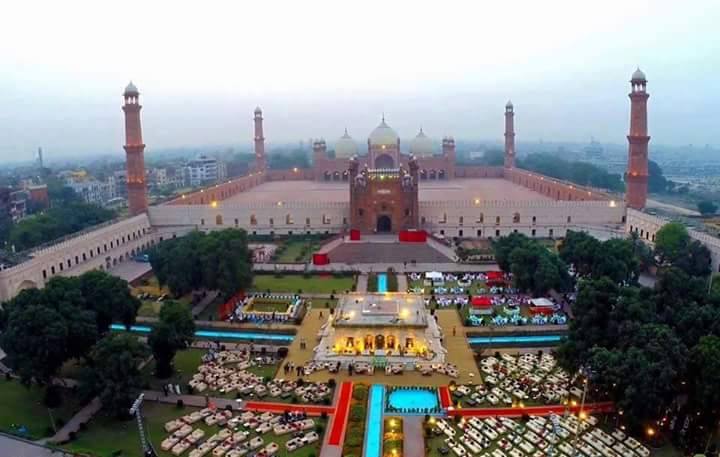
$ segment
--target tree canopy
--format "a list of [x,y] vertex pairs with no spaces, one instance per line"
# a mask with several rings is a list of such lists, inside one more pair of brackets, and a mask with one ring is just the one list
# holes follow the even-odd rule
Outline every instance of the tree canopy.
[[636,281],[640,271],[640,262],[632,239],[613,239],[605,241],[601,241],[584,232],[568,231],[560,249],[560,257],[566,262],[574,266],[579,276],[598,278],[606,276],[618,283],[629,281]]
[[716,213],[718,209],[718,205],[711,201],[707,200],[699,201],[697,205],[699,212],[703,215],[712,215]]
[[163,304],[160,312],[159,321],[153,328],[148,338],[148,342],[156,362],[156,375],[161,378],[165,378],[171,375],[173,371],[172,362],[177,351],[188,346],[194,337],[195,325],[188,305],[174,301],[168,301]]
[[197,289],[220,290],[227,298],[241,289],[248,288],[252,283],[252,270],[251,253],[247,245],[247,233],[242,229],[226,229],[207,234],[197,231],[191,233],[184,237],[163,241],[150,251],[150,262],[161,285],[167,285],[174,296],[178,297]]
[[669,222],[659,229],[655,236],[655,254],[660,261],[661,265],[666,267],[671,265],[681,269],[691,276],[705,276],[710,273],[711,255],[710,251],[700,242],[691,238],[687,230],[683,224],[679,222]]
[[141,391],[144,383],[143,376],[139,367],[141,363],[149,354],[146,346],[139,341],[137,337],[130,334],[112,334],[103,338],[95,345],[90,353],[87,367],[83,374],[82,387],[87,394],[99,395],[104,408],[117,417],[125,417],[129,415],[129,409],[134,401]]
[[128,325],[133,324],[139,305],[138,300],[131,296],[126,282],[100,271],[92,271],[77,277],[56,277],[51,279],[44,289],[26,289],[4,305],[3,330],[0,340],[2,346],[10,356],[11,362],[25,382],[33,380],[43,383],[47,382],[67,359],[85,357],[89,350],[102,335],[107,332],[112,321],[118,320]]
[[[660,269],[655,286],[651,288],[619,283],[606,275],[598,276],[591,274],[580,281],[567,336],[558,349],[558,355],[562,364],[571,371],[588,364],[596,375],[591,379],[595,387],[608,394],[618,407],[628,413],[624,416],[631,426],[640,428],[656,422],[668,411],[688,417],[695,432],[706,430],[720,418],[720,396],[716,392],[719,378],[720,294],[707,292],[707,279],[695,274],[697,270],[668,263]],[[667,245],[663,246],[663,256],[677,263],[692,257],[693,243],[682,243],[684,226],[666,231]],[[573,249],[593,244],[577,236],[566,253],[578,259],[584,258]]]
[[40,214],[21,220],[10,229],[8,236],[9,245],[14,245],[16,250],[25,250],[101,223],[110,220],[116,216],[114,211],[97,206],[78,202],[73,202],[60,206],[56,206]]
[[549,290],[566,291],[570,286],[570,280],[565,263],[556,255],[536,240],[531,239],[519,233],[513,233],[505,237],[494,240],[493,245],[496,261],[502,270],[512,273],[515,287],[531,293],[536,296],[545,295]]

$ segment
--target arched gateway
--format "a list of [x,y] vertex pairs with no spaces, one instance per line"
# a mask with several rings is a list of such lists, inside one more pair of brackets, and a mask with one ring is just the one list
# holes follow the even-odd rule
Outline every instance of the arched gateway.
[[392,231],[392,223],[391,218],[387,215],[379,215],[377,218],[377,233],[387,233]]

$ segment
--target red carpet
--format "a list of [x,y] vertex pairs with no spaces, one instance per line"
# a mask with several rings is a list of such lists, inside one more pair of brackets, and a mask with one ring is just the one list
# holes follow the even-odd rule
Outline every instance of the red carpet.
[[330,414],[334,413],[334,408],[330,406],[306,405],[300,404],[278,403],[271,403],[251,401],[246,403],[244,409],[248,410],[264,412],[281,413],[287,411],[303,411],[307,414],[313,416],[319,416],[323,412]]
[[341,440],[343,436],[347,421],[352,393],[352,382],[347,381],[342,383],[338,397],[335,413],[332,418],[332,423],[328,440],[328,444],[337,446],[341,445]]
[[451,396],[449,390],[447,386],[442,386],[438,388],[440,398],[441,406],[443,409],[447,409],[448,407],[452,406],[452,401]]
[[[468,408],[454,409],[448,412],[448,416],[479,417],[493,417],[497,416],[512,417],[520,417],[524,414],[539,416],[546,416],[552,414],[563,414],[567,408],[570,412],[577,412],[581,409],[579,405],[575,406],[567,407],[563,405],[550,405],[548,406],[538,406],[519,408]],[[601,403],[590,403],[585,405],[584,411],[591,412],[600,412],[605,413],[614,411],[614,405],[611,401]]]

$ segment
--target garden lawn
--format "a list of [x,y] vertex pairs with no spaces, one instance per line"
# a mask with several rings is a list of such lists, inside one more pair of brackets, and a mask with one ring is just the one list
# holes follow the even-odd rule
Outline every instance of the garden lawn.
[[259,274],[254,277],[253,290],[260,292],[264,292],[268,290],[273,293],[297,293],[301,290],[304,293],[324,294],[341,293],[352,288],[353,284],[353,278],[349,276],[336,277],[332,275],[311,275],[307,278],[300,274],[296,275],[292,275],[288,274],[277,277],[273,274]]
[[[121,421],[100,413],[96,418],[91,421],[87,429],[78,433],[78,438],[65,447],[70,450],[79,453],[86,453],[99,457],[142,457],[136,422],[132,420]],[[187,407],[180,409],[173,405],[153,403],[148,402],[143,405],[145,424],[151,440],[160,457],[169,457],[173,456],[171,452],[165,452],[160,449],[160,443],[169,435],[164,430],[165,423],[192,412],[194,408]],[[265,443],[274,442],[278,444],[280,448],[276,456],[283,457],[309,457],[310,454],[319,455],[319,449],[322,442],[322,433],[320,440],[312,445],[304,447],[289,454],[284,445],[291,438],[292,434],[277,436],[271,432],[263,435]],[[206,431],[205,439],[221,429],[216,426],[207,426],[201,421],[192,426]],[[325,429],[326,421],[319,418],[313,419]],[[188,450],[182,455],[188,455]]]
[[160,391],[163,385],[167,385],[168,383],[179,384],[184,391],[188,383],[192,378],[202,361],[202,356],[207,352],[200,349],[187,349],[176,353],[174,360],[175,372],[171,377],[164,379],[160,379],[154,376],[155,364],[154,360],[148,363],[143,370],[147,377],[149,384],[152,389]]
[[[31,439],[38,439],[52,435],[51,423],[47,408],[42,403],[44,389],[36,385],[29,388],[25,387],[17,380],[8,381],[3,378],[0,382],[0,430],[8,433],[17,434],[17,426],[24,426],[27,430],[27,435],[21,435]],[[52,412],[58,428],[72,417],[74,413],[80,410],[82,406],[77,399],[68,391],[63,391],[63,404]]]
[[277,256],[276,263],[305,263],[310,261],[313,253],[320,249],[321,245],[317,240],[294,240],[286,242],[283,246],[286,248]]
[[276,302],[274,301],[264,300],[261,298],[255,298],[249,311],[272,312],[286,312],[290,305],[290,301]]

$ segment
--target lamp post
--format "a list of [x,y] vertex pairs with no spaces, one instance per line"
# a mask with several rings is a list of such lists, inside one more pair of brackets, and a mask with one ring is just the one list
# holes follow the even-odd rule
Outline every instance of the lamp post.
[[147,438],[143,423],[141,411],[141,406],[145,395],[142,392],[135,401],[129,411],[129,413],[135,416],[138,428],[143,455],[145,457],[157,457],[157,454],[152,446],[152,444]]
[[[577,450],[579,439],[580,432],[583,420],[586,415],[584,411],[584,407],[585,403],[588,385],[588,377],[583,378],[583,391],[581,400],[580,409],[578,413],[578,421],[576,425],[575,432],[575,436],[573,442],[573,456],[577,456]],[[584,369],[580,368],[580,375],[582,375]],[[590,370],[585,370],[588,371],[588,375]]]

